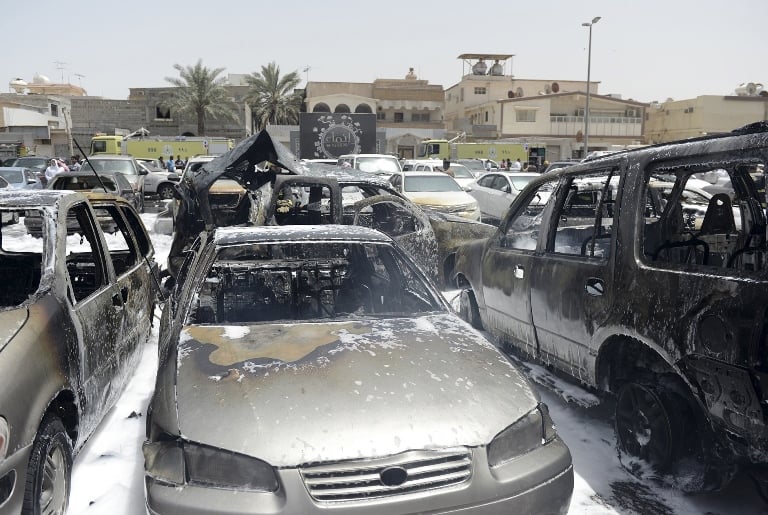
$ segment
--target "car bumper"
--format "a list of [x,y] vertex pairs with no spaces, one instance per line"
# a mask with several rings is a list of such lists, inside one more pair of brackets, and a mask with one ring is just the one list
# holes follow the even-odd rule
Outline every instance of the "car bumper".
[[32,446],[29,445],[6,457],[6,459],[0,463],[0,513],[20,513],[22,508],[28,464]]
[[528,513],[537,514],[558,514],[567,513],[573,488],[573,471],[570,452],[559,438],[549,444],[494,469],[488,467],[485,451],[474,452],[472,477],[466,482],[449,487],[363,501],[317,502],[311,499],[297,469],[283,469],[278,471],[281,487],[274,493],[236,491],[192,486],[166,485],[145,475],[145,490],[148,513],[200,515],[214,512],[229,515],[244,514],[296,514],[321,513],[360,514],[457,513],[488,514]]

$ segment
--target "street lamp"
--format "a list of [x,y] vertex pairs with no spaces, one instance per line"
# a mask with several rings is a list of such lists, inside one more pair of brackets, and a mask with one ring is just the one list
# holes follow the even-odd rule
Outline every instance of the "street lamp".
[[601,18],[600,16],[594,18],[589,22],[582,23],[582,26],[589,27],[588,65],[587,76],[587,86],[586,99],[584,139],[584,157],[587,157],[588,150],[589,134],[590,104],[590,83],[591,61],[592,26],[598,22]]

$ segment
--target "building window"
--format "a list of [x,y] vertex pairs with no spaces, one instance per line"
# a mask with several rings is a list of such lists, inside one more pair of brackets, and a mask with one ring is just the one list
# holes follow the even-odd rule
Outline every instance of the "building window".
[[325,103],[320,102],[313,107],[313,111],[311,112],[321,112],[330,113],[331,111],[329,106]]
[[394,115],[394,122],[397,123],[402,123],[404,120],[404,114],[401,112],[395,112]]
[[50,104],[51,117],[52,116],[57,117],[58,115],[58,105],[56,104]]
[[412,113],[412,121],[417,122],[429,122],[430,120],[430,114],[428,113]]
[[464,100],[464,87],[460,88],[460,99],[459,99],[462,103]]
[[375,119],[383,121],[386,120],[386,113],[382,111],[378,111],[380,112],[377,112],[377,118]]
[[477,95],[485,95],[487,91],[486,88],[487,87],[475,87],[474,90],[474,94]]
[[485,111],[485,122],[487,123],[489,119],[489,115],[488,111]]
[[335,107],[334,112],[337,113],[349,113],[351,112],[349,107],[345,104],[340,104]]
[[170,109],[168,107],[164,107],[157,104],[156,109],[155,119],[171,120],[169,119],[171,119]]
[[517,109],[516,112],[516,122],[536,122],[536,110],[521,110]]

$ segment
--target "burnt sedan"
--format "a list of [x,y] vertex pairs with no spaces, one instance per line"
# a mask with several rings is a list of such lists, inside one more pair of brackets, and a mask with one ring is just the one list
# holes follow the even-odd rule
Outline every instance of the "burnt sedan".
[[[111,195],[53,191],[0,193],[0,213],[24,219],[34,213],[41,224],[36,235],[28,233],[26,224],[0,225],[0,357],[0,513],[64,514],[67,507],[73,454],[79,450],[115,402],[132,373],[149,334],[155,302],[151,283],[153,248],[139,216],[127,202]],[[103,224],[114,228],[109,235],[100,229]],[[110,217],[110,225],[96,222]]]
[[144,446],[146,503],[149,513],[414,513],[418,512],[487,513],[565,513],[574,486],[570,451],[557,435],[547,409],[523,375],[495,347],[452,312],[411,259],[386,235],[364,227],[316,226],[226,228],[203,234],[182,266],[171,301],[166,305],[159,343],[160,360],[155,392],[148,411],[147,440]]

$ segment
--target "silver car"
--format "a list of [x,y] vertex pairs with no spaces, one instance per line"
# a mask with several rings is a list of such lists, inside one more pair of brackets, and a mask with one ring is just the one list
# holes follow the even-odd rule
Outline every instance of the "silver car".
[[203,233],[178,274],[176,288],[161,321],[157,386],[148,411],[148,439],[144,446],[146,503],[149,513],[207,514],[212,513],[482,513],[566,513],[574,485],[570,451],[557,435],[547,409],[520,371],[479,333],[452,313],[429,281],[389,237],[362,226],[238,227]]
[[88,158],[81,168],[79,172],[92,172],[94,169],[98,172],[106,172],[111,173],[118,172],[123,174],[131,185],[138,198],[140,203],[139,208],[140,213],[144,211],[144,190],[145,176],[149,173],[147,169],[140,167],[134,158],[128,155],[101,155]]
[[536,173],[510,172],[499,171],[487,173],[481,176],[474,182],[467,185],[466,189],[470,195],[476,199],[479,205],[483,221],[496,224],[503,218],[511,203],[530,181],[541,175]]

